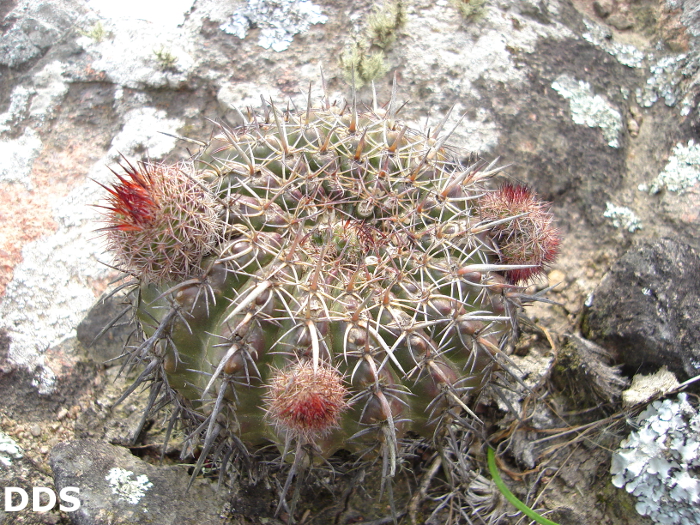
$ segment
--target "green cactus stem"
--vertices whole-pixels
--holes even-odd
[[[314,457],[327,457],[340,449],[382,457],[385,479],[393,476],[401,459],[400,440],[416,435],[438,443],[451,423],[471,413],[470,405],[499,369],[507,366],[506,348],[517,334],[517,316],[525,298],[520,277],[534,275],[553,260],[559,240],[548,209],[526,190],[490,190],[488,184],[502,169],[486,162],[463,165],[443,130],[446,118],[427,135],[399,121],[395,97],[384,107],[359,108],[354,96],[350,104],[331,105],[326,96],[319,107],[284,112],[270,103],[236,129],[221,125],[213,139],[189,163],[171,167],[150,163],[128,166],[108,194],[106,234],[118,265],[134,278],[133,307],[144,336],[142,342],[128,352],[132,362],[144,362],[145,369],[136,382],[150,381],[154,392],[148,409],[174,404],[173,422],[180,419],[202,448],[197,471],[213,451],[236,450],[252,453],[260,444],[276,443],[283,458],[294,463],[288,481]],[[514,240],[545,256],[510,257],[503,255]],[[526,205],[512,207],[513,199]]]

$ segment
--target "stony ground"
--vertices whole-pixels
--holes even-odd
[[[693,2],[678,0],[488,0],[465,17],[459,7],[476,7],[478,1],[402,0],[407,20],[383,43],[368,33],[372,13],[383,4],[364,1],[275,2],[254,1],[180,0],[156,9],[146,2],[121,2],[118,13],[99,0],[17,0],[0,5],[0,389],[0,487],[65,486],[79,470],[115,464],[133,473],[148,472],[149,481],[172,497],[149,502],[150,516],[138,515],[123,499],[103,514],[26,511],[0,514],[0,523],[279,523],[289,516],[272,517],[278,491],[272,466],[261,464],[216,494],[204,479],[188,494],[172,489],[188,483],[187,467],[178,468],[178,439],[163,452],[161,421],[146,421],[144,433],[132,443],[146,395],[137,393],[112,409],[129,380],[110,359],[119,355],[128,326],[108,334],[95,345],[91,340],[119,308],[118,302],[97,303],[112,277],[96,229],[96,203],[118,157],[178,159],[188,146],[169,135],[207,138],[213,120],[238,121],[234,107],[258,106],[260,93],[282,104],[289,98],[303,106],[311,82],[313,97],[320,97],[321,69],[334,98],[349,97],[348,68],[352,48],[365,76],[374,71],[379,99],[387,100],[394,76],[406,105],[402,117],[418,126],[435,123],[453,107],[448,127],[464,116],[452,142],[471,152],[512,165],[507,172],[550,200],[564,239],[560,257],[538,289],[557,284],[546,296],[557,304],[534,304],[513,359],[523,373],[522,383],[504,396],[487,395],[477,407],[486,426],[475,435],[472,465],[488,477],[481,445],[485,436],[504,445],[499,466],[512,492],[559,523],[644,524],[630,496],[610,485],[610,453],[629,431],[626,418],[640,407],[623,410],[619,394],[634,374],[668,366],[681,381],[695,374],[700,355],[694,336],[700,329],[697,292],[700,150],[694,142],[697,132],[698,21]],[[387,498],[377,501],[377,470],[365,467],[311,479],[300,497],[296,517],[302,523],[390,523]],[[394,485],[396,504],[402,522],[425,521],[447,490],[432,449],[419,448]],[[493,514],[502,523],[524,523],[511,506],[495,496]],[[434,524],[459,517],[446,510],[434,516]],[[93,493],[95,508],[114,495]],[[367,84],[358,93],[368,101],[372,91]],[[166,466],[149,471],[163,453]],[[620,375],[607,365],[621,365]]]

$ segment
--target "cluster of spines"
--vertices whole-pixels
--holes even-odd
[[[117,266],[124,271],[146,282],[162,283],[168,280],[196,276],[202,273],[202,258],[216,247],[221,233],[221,227],[218,204],[214,195],[204,187],[192,164],[183,162],[172,166],[158,163],[142,162],[135,167],[127,162],[122,166],[123,174],[114,172],[120,182],[111,188],[105,187],[110,195],[106,207],[108,224],[104,229],[109,250],[114,254]]]
[[[523,184],[518,185],[507,182],[503,184],[498,190],[487,194],[479,200],[479,208],[481,219],[491,224],[490,233],[496,244],[500,259],[505,264],[529,265],[527,268],[514,268],[505,272],[512,284],[526,282],[544,271],[548,265],[554,262],[558,254],[560,241],[559,234],[553,223],[553,217],[549,210],[549,205],[538,198],[536,193]]]
[[[217,225],[214,241],[195,251],[199,260],[165,276],[144,272],[136,310],[148,339],[131,355],[148,356],[149,366],[139,379],[153,378],[158,391],[166,384],[178,391],[178,412],[191,414],[196,428],[193,436],[204,434],[202,459],[209,454],[223,428],[240,449],[261,439],[281,440],[285,450],[296,441],[295,468],[300,464],[303,446],[325,456],[340,447],[352,448],[380,444],[386,477],[395,473],[400,435],[411,429],[427,438],[466,411],[469,396],[480,391],[503,360],[501,348],[514,323],[521,289],[516,284],[552,260],[558,240],[547,211],[538,205],[531,192],[508,187],[491,193],[481,187],[500,170],[481,163],[463,167],[443,148],[448,135],[438,138],[445,118],[428,137],[396,123],[393,107],[360,113],[354,100],[350,106],[280,112],[270,104],[265,116],[234,130],[221,126],[221,133],[195,163],[201,168],[178,180],[206,194],[208,209],[217,213],[203,222]],[[130,168],[111,193],[112,232],[141,231],[155,223],[157,175],[172,172],[162,166],[142,165],[140,170]],[[516,226],[515,233],[503,233],[502,225],[525,224],[529,213],[545,226],[551,245],[539,259],[506,258],[499,247],[503,240],[527,234],[527,226]],[[266,419],[248,417],[263,405]],[[120,261],[133,274],[133,265]]]

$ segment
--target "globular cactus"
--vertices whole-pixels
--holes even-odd
[[[133,306],[145,338],[129,355],[146,366],[135,384],[152,379],[151,409],[174,401],[173,422],[180,417],[204,444],[199,466],[212,450],[247,449],[271,442],[298,468],[307,456],[328,456],[340,449],[364,453],[373,448],[384,460],[384,476],[393,475],[399,458],[399,440],[410,434],[438,440],[449,424],[471,413],[470,404],[504,362],[505,349],[517,333],[517,315],[525,299],[523,282],[554,260],[559,240],[549,212],[528,188],[507,185],[495,190],[486,187],[501,169],[480,161],[466,166],[441,132],[447,117],[428,133],[419,132],[397,120],[395,99],[387,107],[359,110],[353,96],[352,103],[338,106],[327,103],[300,111],[281,111],[270,102],[259,115],[249,110],[247,123],[234,129],[225,127],[188,162],[174,166],[146,163],[127,167],[108,195],[106,235],[119,267],[137,281]]]

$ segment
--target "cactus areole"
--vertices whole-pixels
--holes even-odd
[[[396,118],[396,101],[360,111],[356,102],[331,106],[325,97],[319,107],[283,112],[271,103],[238,128],[219,127],[218,134],[193,158],[172,166],[146,162],[133,165],[125,162],[107,196],[105,237],[118,267],[134,279],[133,307],[144,338],[127,353],[146,367],[127,394],[141,382],[152,381],[151,410],[172,403],[173,420],[186,422],[192,440],[201,440],[203,457],[226,446],[248,451],[271,441],[292,460],[301,453],[327,457],[340,449],[365,453],[369,448],[385,458],[385,475],[392,475],[399,458],[399,439],[413,435],[436,440],[451,422],[469,412],[469,405],[505,362],[506,348],[517,332],[517,314],[526,298],[523,285],[555,258],[559,240],[548,208],[528,188],[505,185],[499,189],[490,181],[501,169],[482,162],[462,164],[459,149],[448,145],[442,121],[426,134],[409,127]]]

